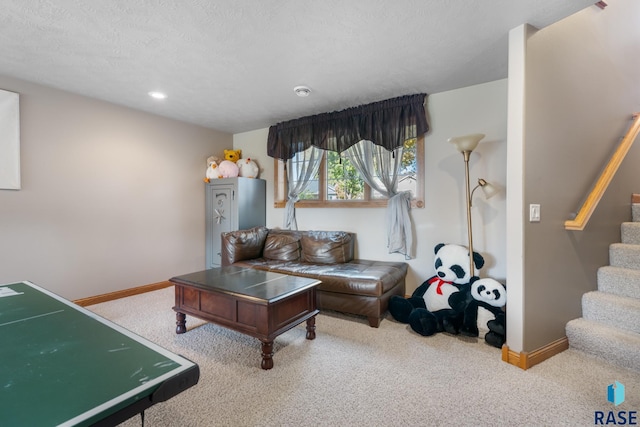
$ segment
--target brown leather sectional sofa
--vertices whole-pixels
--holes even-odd
[[[389,262],[354,259],[355,234],[342,231],[302,231],[271,229],[264,227],[256,227],[251,229],[222,233],[222,266],[233,265],[317,279],[321,281],[317,291],[319,309],[333,310],[367,317],[370,326],[378,327],[387,310],[389,298],[393,295],[405,296],[405,282],[408,266],[406,262]]]

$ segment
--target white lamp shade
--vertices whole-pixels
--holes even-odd
[[[485,184],[481,186],[481,188],[483,192],[486,199],[488,199],[494,196],[499,193],[499,191],[496,187],[489,183],[485,181]]]
[[[471,134],[463,136],[449,138],[448,141],[456,146],[457,150],[461,152],[470,152],[474,150],[482,138],[483,139],[485,136],[485,134],[476,133],[478,134]]]

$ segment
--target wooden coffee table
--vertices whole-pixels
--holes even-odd
[[[269,369],[273,368],[273,342],[276,337],[306,320],[306,339],[315,340],[315,317],[318,312],[316,301],[316,286],[322,282],[318,280],[239,267],[229,266],[200,271],[169,279],[175,286],[176,334],[186,333],[186,313],[199,318],[257,338],[262,342],[262,369]]]

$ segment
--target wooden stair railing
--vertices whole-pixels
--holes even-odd
[[[633,121],[629,129],[591,190],[574,219],[565,221],[564,225],[566,230],[571,230],[582,231],[586,226],[593,212],[597,206],[604,193],[637,136],[640,131],[640,113],[633,114]]]

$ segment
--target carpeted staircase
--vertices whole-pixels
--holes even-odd
[[[610,245],[609,253],[610,265],[602,267],[597,271],[598,290],[586,293],[582,299],[582,318],[574,319],[566,324],[566,333],[570,347],[603,359],[616,365],[640,371],[640,204],[632,204],[632,222],[624,222],[621,227],[621,242]]]

